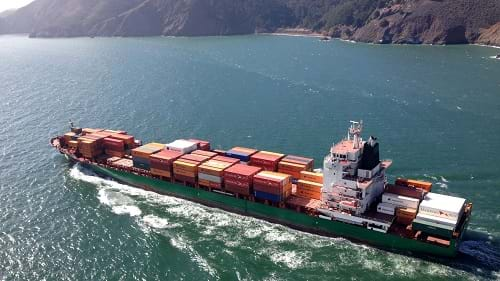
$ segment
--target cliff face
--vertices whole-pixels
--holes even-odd
[[[444,44],[470,43],[476,42],[483,32],[500,21],[500,1],[466,1],[462,0],[450,1],[421,0],[417,1],[406,1],[399,4],[389,5],[373,12],[372,19],[353,33],[352,39],[359,41],[387,43],[411,43]]]
[[[110,36],[180,35],[185,36],[245,34],[257,32],[272,32],[279,28],[306,28],[335,37],[365,42],[388,43],[428,43],[437,44],[470,43],[499,44],[500,1],[496,0],[37,0],[31,4],[0,18],[0,33],[28,33],[33,37]]]

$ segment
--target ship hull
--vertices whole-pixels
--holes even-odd
[[[184,185],[138,175],[129,172],[106,167],[83,161],[82,165],[105,177],[110,177],[120,182],[147,190],[193,201],[207,206],[219,208],[228,211],[288,226],[292,228],[311,233],[332,237],[343,237],[349,240],[363,243],[387,250],[403,253],[409,253],[426,256],[426,255],[448,257],[456,256],[459,242],[461,237],[452,239],[448,247],[441,246],[399,236],[375,231],[358,226],[308,215],[284,208],[280,208],[246,200],[223,194],[202,189],[190,187]],[[78,162],[78,160],[72,159],[73,161]]]

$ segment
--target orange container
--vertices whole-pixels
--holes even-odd
[[[210,157],[211,158],[212,158],[218,155],[217,153],[209,151],[201,150],[196,150],[190,153],[192,154],[206,156]]]
[[[122,151],[115,151],[106,149],[105,152],[105,154],[116,157],[124,157],[125,153]]]
[[[292,175],[292,177],[296,179],[300,178],[300,172],[302,171],[306,171],[307,169],[307,165],[288,162],[284,161],[280,161],[278,164],[278,172],[285,173],[291,175]]]
[[[398,178],[395,182],[396,185],[398,185],[410,187],[421,188],[428,192],[430,192],[432,188],[432,183],[424,181],[420,181],[411,179]]]
[[[317,183],[323,184],[323,175],[322,173],[318,173],[305,171],[301,171],[300,174],[300,179],[302,180],[309,181]]]
[[[171,175],[170,171],[161,170],[159,169],[151,168],[150,170],[151,174],[159,176],[161,176],[169,178],[171,177]]]

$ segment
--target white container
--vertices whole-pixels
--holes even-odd
[[[209,182],[221,183],[221,178],[217,176],[205,174],[203,173],[199,173],[198,176],[199,179],[206,180],[211,181]]]
[[[390,215],[395,215],[396,207],[395,205],[388,203],[387,203],[382,202],[377,205],[377,212]]]
[[[415,198],[412,198],[404,196],[391,193],[384,193],[382,196],[382,202],[387,203],[389,203],[397,206],[398,207],[405,207],[410,208],[417,209],[419,205],[419,200]]]
[[[458,220],[462,214],[464,209],[464,205],[466,201],[464,198],[450,196],[434,193],[429,192],[425,196],[423,200],[420,205],[419,213],[443,218],[453,220]]]
[[[417,216],[417,218],[424,221],[431,222],[436,224],[454,227],[457,225],[458,221],[459,220],[453,220],[435,216],[428,215],[426,214],[418,213]]]
[[[189,153],[197,149],[197,144],[193,142],[181,139],[177,140],[176,140],[173,142],[165,145],[168,150],[177,151],[185,154],[188,153]]]

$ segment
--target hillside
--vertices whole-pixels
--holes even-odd
[[[141,36],[170,35],[189,36],[247,34],[258,32],[273,32],[280,28],[305,28],[331,36],[357,41],[381,43],[423,43],[442,44],[465,43],[481,43],[498,45],[500,41],[500,1],[496,0],[37,0],[31,4],[14,12],[9,13],[0,18],[0,33],[28,33],[33,37],[111,36]]]

